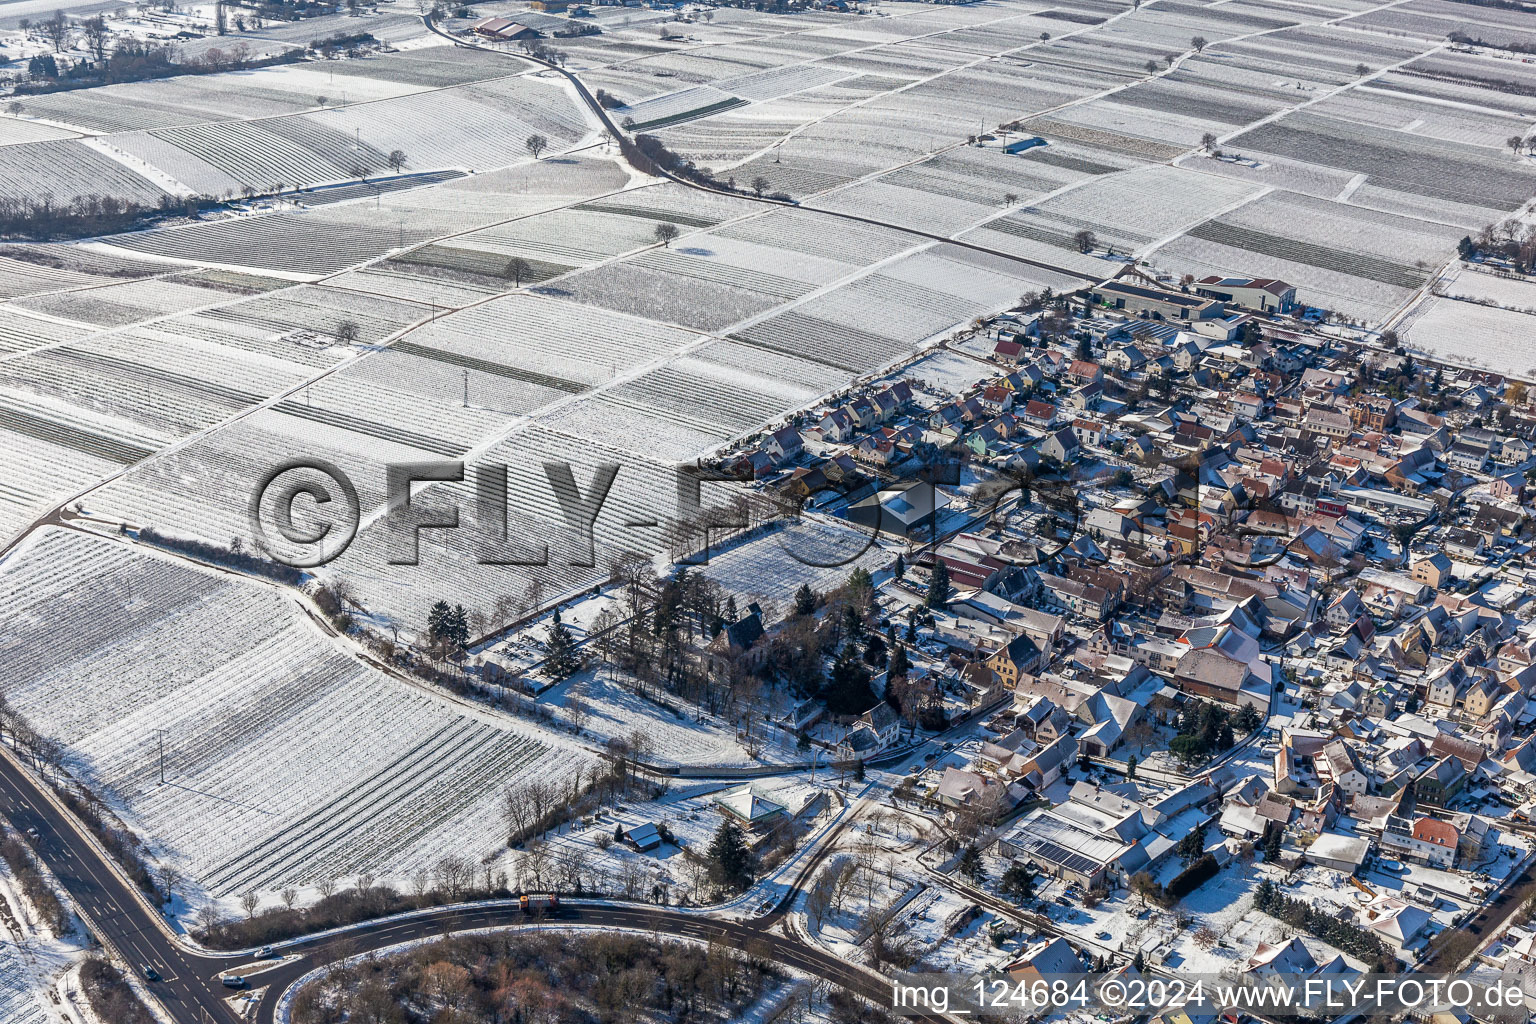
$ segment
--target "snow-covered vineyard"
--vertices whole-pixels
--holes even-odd
[[[883,4],[877,14],[711,10],[668,37],[670,12],[599,6],[591,35],[559,36],[571,19],[498,1],[475,11],[526,17],[614,114],[736,190],[706,190],[636,171],[567,77],[504,52],[455,45],[399,12],[358,20],[397,51],[24,97],[0,116],[0,194],[38,201],[106,193],[151,206],[206,193],[232,200],[218,212],[88,241],[0,247],[0,551],[0,675],[14,704],[161,854],[213,896],[415,869],[451,849],[493,853],[507,838],[492,803],[511,782],[537,775],[568,777],[593,759],[579,746],[443,702],[359,663],[282,592],[37,522],[71,506],[102,522],[230,547],[249,544],[251,490],[272,468],[295,459],[333,462],[357,484],[363,512],[359,540],[321,575],[345,582],[374,627],[414,636],[437,600],[461,602],[481,620],[602,583],[616,554],[668,555],[665,521],[676,512],[677,466],[693,464],[1042,290],[1080,289],[1140,258],[1160,272],[1284,278],[1315,304],[1372,323],[1389,323],[1437,281],[1440,292],[1399,324],[1406,344],[1452,359],[1479,335],[1477,358],[1522,373],[1535,300],[1522,284],[1437,278],[1463,236],[1520,212],[1536,189],[1536,164],[1506,146],[1536,120],[1536,68],[1446,46],[1447,31],[1528,39],[1505,11],[1437,0],[1179,3],[1163,0],[993,0],[969,5]],[[426,533],[419,567],[391,564],[381,523],[387,464],[463,459],[471,473],[433,495],[473,509],[478,469],[507,466],[509,535],[550,543],[548,566],[483,565],[469,531]],[[802,582],[829,589],[855,565],[879,571],[889,560],[878,548],[824,570],[762,543],[728,550],[705,571],[740,600],[782,610]],[[568,463],[583,489],[611,462],[620,468],[590,540],[571,529],[544,467]],[[967,384],[968,356],[945,350],[911,374],[936,389]],[[592,679],[576,694],[611,703],[614,734],[643,722],[644,706]],[[800,523],[790,541],[820,551],[849,542],[840,529]],[[742,748],[722,729],[700,761],[727,760]],[[692,736],[681,724],[663,737],[674,760]]]
[[[569,779],[594,759],[577,748],[457,706],[370,668],[335,645],[293,600],[279,591],[145,554],[84,534],[53,530],[40,533],[4,559],[0,588],[8,614],[0,661],[10,701],[38,730],[68,745],[67,770],[100,794],[194,884],[214,896],[313,885],[365,873],[385,878],[427,867],[448,853],[494,854],[506,841],[498,803],[507,786],[530,777]]]

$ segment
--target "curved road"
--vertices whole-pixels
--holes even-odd
[[[135,974],[143,964],[153,965],[162,977],[147,984],[177,1024],[239,1024],[240,1019],[224,1001],[230,994],[218,977],[253,961],[251,953],[221,954],[190,948],[174,937],[161,918],[82,827],[18,762],[9,748],[0,748],[0,811],[17,830],[28,835],[34,849],[66,889],[95,937]],[[580,925],[646,930],[671,936],[701,940],[722,939],[739,950],[755,943],[772,961],[842,987],[883,1005],[888,998],[887,984],[872,973],[797,940],[766,931],[783,915],[788,895],[770,914],[756,921],[736,922],[658,907],[569,899],[558,915],[542,922],[545,927]],[[282,944],[278,952],[293,957],[265,971],[247,973],[253,987],[266,989],[257,1010],[257,1024],[272,1024],[283,990],[333,956],[337,939],[345,939],[350,953],[363,953],[460,930],[529,924],[532,920],[513,901],[427,911]],[[816,855],[795,879],[797,886],[821,858]],[[939,1022],[944,1017],[917,1018]]]

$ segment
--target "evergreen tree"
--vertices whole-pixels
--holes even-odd
[[[682,589],[677,580],[673,579],[664,584],[652,614],[652,631],[655,636],[662,637],[671,635],[677,626],[682,606]]]
[[[734,891],[741,891],[752,883],[754,872],[754,858],[740,829],[731,820],[723,820],[716,832],[708,852],[710,878],[720,885]]]
[[[1026,903],[1034,898],[1035,886],[1034,875],[1023,864],[1014,863],[1005,872],[1000,882],[1000,890],[1002,894],[1019,903]]]
[[[887,661],[888,647],[885,638],[878,633],[870,633],[865,648],[864,659],[867,663],[877,668],[885,665]]]
[[[823,691],[823,698],[829,711],[841,715],[858,715],[868,710],[878,702],[870,688],[871,674],[859,655],[857,645],[850,641],[841,648],[834,662]]]
[[[908,644],[915,644],[918,638],[915,611],[909,613],[904,634],[904,641]]]
[[[1186,865],[1190,864],[1201,857],[1204,853],[1206,841],[1206,828],[1204,824],[1182,837],[1177,846],[1177,852]]]
[[[814,612],[817,604],[817,596],[807,583],[803,583],[794,596],[794,614],[799,615],[808,615]]]
[[[469,630],[466,610],[462,605],[449,606],[446,601],[439,600],[430,608],[428,616],[428,633],[433,642],[442,646],[463,649],[469,642]]]
[[[866,776],[866,771],[864,761],[860,759],[856,761],[854,772],[854,780],[858,782],[864,781]]]
[[[546,674],[555,681],[563,680],[579,670],[581,663],[579,655],[576,650],[574,640],[567,627],[559,622],[555,622],[550,626],[547,644],[548,653],[545,663]]]
[[[905,573],[906,567],[905,561],[901,553],[898,552],[892,567],[893,574],[894,578],[899,579],[903,578]]]
[[[864,625],[862,616],[854,605],[850,604],[844,607],[842,626],[845,635],[851,640],[859,640],[864,634]]]
[[[888,668],[888,679],[906,679],[910,673],[910,660],[905,646],[901,644],[895,644],[891,651]]]
[[[979,882],[985,879],[985,869],[979,852],[974,844],[969,844],[963,850],[957,863],[958,871],[974,882]]]
[[[873,599],[874,587],[871,575],[867,569],[859,567],[850,574],[847,584],[847,590],[853,605],[861,615],[869,608]]]
[[[936,558],[928,586],[925,602],[926,607],[933,609],[946,609],[951,593],[951,587],[949,573],[946,563],[941,559]]]
[[[622,843],[624,840],[624,832],[622,824],[616,824],[613,836],[614,843]]]
[[[727,623],[735,623],[739,618],[736,601],[734,595],[728,595],[725,603],[724,616]]]
[[[1128,780],[1134,780],[1136,777],[1136,773],[1139,763],[1137,756],[1133,754],[1127,758],[1127,767],[1126,776]]]

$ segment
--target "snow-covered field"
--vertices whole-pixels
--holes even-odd
[[[37,730],[66,744],[70,772],[108,797],[127,822],[148,838],[158,856],[175,862],[192,882],[214,896],[300,885],[366,872],[382,877],[403,875],[451,852],[480,857],[498,851],[505,834],[497,804],[506,786],[533,775],[568,782],[592,765],[593,758],[568,742],[452,704],[373,669],[342,649],[287,595],[93,537],[52,529],[36,535],[0,563],[0,589],[11,625],[0,647],[0,673],[10,684],[8,697]]]
[[[1406,330],[1401,332],[1407,345],[1412,349],[1454,364],[1475,366],[1522,379],[1536,379],[1536,354],[1532,350],[1531,340],[1536,333],[1536,315],[1437,296],[1428,299],[1423,307],[1410,316]]]
[[[760,604],[769,623],[782,617],[792,604],[795,591],[804,584],[821,593],[843,584],[855,568],[862,567],[874,572],[887,568],[896,556],[875,543],[870,534],[828,519],[804,519],[755,539],[712,553],[707,564],[698,571],[721,586],[725,593],[735,596],[739,609],[754,601]]]

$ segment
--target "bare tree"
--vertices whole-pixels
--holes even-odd
[[[525,141],[526,148],[535,159],[539,159],[540,155],[548,146],[548,139],[542,134],[536,133],[529,136]]]
[[[1090,230],[1084,229],[1078,231],[1074,236],[1074,243],[1079,252],[1086,254],[1091,252],[1097,245],[1096,235]]]
[[[297,900],[298,892],[296,888],[290,886],[284,888],[280,894],[282,901],[287,909],[292,910]]]
[[[1006,207],[1010,207],[1017,204],[1019,200],[1019,195],[1010,192],[1004,194],[1002,198],[1002,205]]]
[[[1217,137],[1215,133],[1207,131],[1202,135],[1201,142],[1202,149],[1208,153],[1213,151],[1217,142]]]
[[[55,52],[60,52],[68,45],[73,33],[73,26],[62,10],[57,10],[51,16],[38,25],[44,37],[53,45]]]
[[[248,918],[254,917],[254,914],[260,903],[260,897],[256,891],[252,890],[247,892],[240,897],[240,905],[245,912]]]
[[[1515,155],[1519,155],[1525,146],[1525,139],[1520,135],[1512,135],[1506,140],[1506,144],[1510,147]]]
[[[106,60],[109,39],[111,35],[111,31],[102,15],[98,14],[82,21],[79,26],[85,38],[86,44],[95,62],[102,63]]]
[[[675,240],[680,234],[680,229],[674,224],[669,222],[665,222],[656,225],[654,232],[655,238],[669,248],[671,241]]]
[[[1197,35],[1191,38],[1191,45],[1197,53],[1201,53],[1207,44],[1207,40],[1202,36]]]
[[[527,259],[518,256],[509,259],[503,270],[503,276],[514,280],[515,287],[520,287],[523,279],[532,277],[533,268]]]
[[[407,161],[406,155],[404,151],[398,148],[393,150],[388,154],[387,161],[392,170],[398,174]]]
[[[351,320],[342,320],[335,328],[334,338],[337,344],[348,345],[356,343],[359,336],[359,329],[357,323]]]
[[[763,194],[770,186],[769,180],[764,176],[759,175],[752,179],[750,186],[756,196],[760,198]]]

